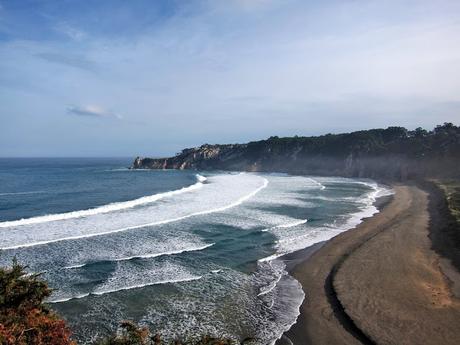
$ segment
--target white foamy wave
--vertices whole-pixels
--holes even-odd
[[[364,185],[372,189],[373,191],[367,195],[374,201],[378,198],[385,196],[393,195],[394,191],[389,187],[384,186],[372,181],[366,182],[368,181],[353,181],[353,183],[358,184]]]
[[[207,181],[207,178],[199,174],[196,174],[196,177],[199,182],[203,182]]]
[[[277,231],[280,226],[269,229],[274,235],[278,237],[275,247],[276,251],[273,255],[257,260],[260,262],[268,262],[290,253],[309,247],[320,242],[326,241],[345,231],[353,228],[360,224],[364,219],[372,216],[380,211],[374,205],[377,198],[394,193],[389,189],[373,182],[351,181],[351,183],[356,183],[365,185],[372,189],[360,198],[353,198],[353,202],[359,202],[358,211],[347,216],[345,221],[341,224],[332,226],[326,226],[315,228],[310,228],[306,231],[292,231],[288,233]],[[340,202],[339,198],[336,202]]]
[[[187,252],[200,251],[210,247],[214,245],[215,243],[208,244],[196,247],[191,247],[187,248],[156,253],[146,254],[142,254],[125,257],[111,259],[106,261],[111,261],[115,262],[122,261],[127,261],[135,259],[143,259],[154,258],[164,256],[175,255]],[[94,263],[95,262],[90,262],[92,263],[87,263],[68,266],[63,267],[63,269],[74,269],[81,268]]]
[[[363,219],[371,217],[380,211],[377,208],[374,204],[378,198],[391,195],[394,193],[391,189],[383,186],[381,186],[374,182],[365,182],[359,181],[355,183],[366,185],[368,187],[373,188],[365,197],[360,200],[363,205],[358,212],[351,214],[347,221],[343,226],[344,229],[347,230],[355,227],[361,223]]]
[[[46,191],[26,191],[24,192],[8,192],[0,193],[0,196],[5,196],[20,195],[24,195],[37,194],[50,193]]]
[[[89,264],[85,263],[82,263],[84,264],[79,264],[67,266],[63,267],[63,269],[74,269],[81,268]]]
[[[280,225],[279,225],[261,230],[261,231],[266,232],[271,230],[294,227],[297,226],[307,223],[308,219],[304,219]]]
[[[282,272],[280,272],[276,278],[276,279],[271,282],[266,286],[263,286],[261,289],[260,287],[260,292],[256,295],[259,297],[267,294],[274,290],[281,279],[286,272],[284,271]]]
[[[126,286],[116,289],[96,291],[94,292],[76,295],[69,297],[62,298],[58,299],[51,299],[46,302],[50,303],[60,303],[68,301],[75,299],[79,299],[87,297],[91,295],[95,295],[98,296],[119,291],[129,290],[139,288],[155,285],[168,284],[194,281],[204,278],[201,276],[194,276],[186,278],[166,280],[143,284],[139,284],[130,286]]]
[[[308,178],[312,183],[316,185],[322,190],[326,189],[326,187],[318,181],[312,178],[308,177]]]
[[[278,228],[288,228],[301,225],[306,223],[308,220],[306,219],[302,219],[304,220],[301,220],[291,223],[279,225]]]
[[[146,286],[187,281],[202,279],[202,275],[191,273],[188,268],[169,262],[159,262],[153,261],[147,262],[143,265],[139,265],[129,262],[118,262],[116,270],[112,273],[111,277],[92,291],[93,294],[100,295],[108,293],[142,287]]]
[[[27,262],[31,270],[36,271],[43,270],[58,271],[62,274],[66,273],[64,268],[79,268],[87,264],[99,263],[108,264],[115,262],[119,259],[135,256],[147,256],[152,254],[176,252],[187,250],[199,249],[213,242],[204,240],[196,234],[191,232],[186,224],[178,224],[174,226],[157,228],[158,229],[147,228],[139,230],[134,233],[120,233],[110,236],[95,237],[84,240],[62,242],[56,245],[40,246],[18,250],[4,251],[0,257],[0,266],[9,264],[15,255],[23,262]]]
[[[83,273],[76,271],[62,271],[57,275],[53,275],[57,280],[53,283],[60,287],[53,294],[49,300],[51,302],[61,302],[72,299],[86,297],[90,295],[103,295],[119,291],[136,289],[149,286],[171,283],[178,283],[198,280],[202,278],[201,272],[183,266],[169,261],[151,261],[143,262],[142,265],[129,261],[116,262],[116,268],[111,272],[109,276],[101,276],[92,281],[88,281],[88,278]],[[84,282],[84,285],[90,285],[87,283],[98,283],[84,288],[77,286],[79,282]],[[103,282],[99,283],[102,278]]]
[[[33,225],[25,230],[21,227],[13,228],[0,232],[0,237],[4,237],[4,245],[1,249],[8,250],[31,247],[64,241],[75,240],[111,234],[166,224],[183,220],[189,218],[223,211],[237,206],[251,198],[268,185],[268,180],[259,176],[243,175],[220,175],[213,178],[213,183],[209,184],[198,193],[182,193],[174,198],[170,198],[171,202],[166,203],[149,205],[142,208],[133,209],[128,212],[113,212],[106,214],[98,214],[91,217],[85,217],[73,220],[62,220],[53,224]],[[144,221],[157,218],[156,221],[146,222]],[[216,207],[211,207],[215,205],[223,205]],[[116,227],[125,224],[127,226]]]
[[[278,258],[288,253],[277,253],[272,255],[271,255],[267,257],[259,259],[258,262],[262,263],[265,262],[269,262]]]
[[[123,231],[136,229],[145,227],[165,224],[182,220],[192,217],[197,216],[210,214],[224,211],[240,205],[244,202],[252,197],[258,193],[258,192],[267,187],[268,183],[268,180],[264,178],[262,186],[253,191],[245,196],[242,197],[236,201],[228,205],[221,207],[211,209],[197,212],[186,215],[181,217],[169,219],[157,222],[148,223],[130,227],[119,229],[114,231]]]
[[[54,221],[85,217],[94,215],[107,213],[132,208],[138,206],[155,202],[161,199],[197,190],[202,187],[204,181],[206,181],[206,177],[197,174],[196,177],[198,182],[190,186],[181,188],[182,189],[151,195],[128,201],[112,203],[94,208],[57,214],[53,214],[11,221],[0,222],[0,228],[13,227],[27,225],[50,222]]]
[[[284,262],[280,261],[269,261],[267,262],[258,262],[258,266],[257,270],[254,275],[255,282],[259,287],[259,292],[256,296],[269,308],[267,309],[272,309],[278,297],[275,290],[278,285],[283,277],[283,276],[287,275],[286,266]]]
[[[257,327],[258,338],[262,339],[261,344],[275,344],[277,339],[295,323],[299,314],[299,310],[305,295],[298,281],[291,277],[286,270],[286,266],[284,262],[280,260],[274,260],[266,262],[259,262],[257,270],[253,276],[256,285],[259,286],[259,292],[256,299],[263,304],[263,309],[268,312],[263,321],[264,327]]]
[[[105,290],[94,291],[92,294],[97,295],[101,295],[115,292],[119,291],[128,290],[145,287],[148,286],[165,284],[170,283],[175,283],[188,282],[198,280],[203,278],[203,276],[189,276],[191,277],[180,278],[176,279],[162,280],[149,283],[139,284],[127,286]]]
[[[88,293],[84,293],[86,294],[80,294],[69,297],[62,298],[56,299],[50,299],[45,302],[49,303],[60,303],[69,301],[75,299],[79,299],[87,297],[92,294]]]
[[[284,333],[290,329],[297,321],[297,319],[300,314],[300,308],[305,297],[302,287],[297,280],[287,274],[282,274],[280,281],[276,284],[279,286],[277,298],[273,300],[270,309],[275,309],[275,315],[280,315],[275,332],[276,336],[271,338],[270,345],[276,344],[277,340],[281,339]]]
[[[276,259],[281,257],[285,255],[311,246],[320,242],[328,240],[342,232],[349,229],[340,229],[325,227],[320,228],[313,228],[302,234],[296,234],[289,238],[283,238],[276,241],[276,252],[272,255],[258,260],[258,262],[268,262]]]

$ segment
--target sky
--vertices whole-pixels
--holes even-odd
[[[428,129],[445,122],[460,123],[460,1],[456,0],[366,0],[313,1],[305,0],[74,0],[0,0],[0,157],[169,156],[184,148],[209,143],[239,143],[266,138],[270,136],[316,135],[398,125],[413,129],[420,126]]]

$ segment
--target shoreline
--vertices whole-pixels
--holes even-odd
[[[325,245],[339,235],[324,241],[319,242],[305,248],[284,255],[278,258],[280,260],[286,265],[286,270],[290,276],[294,277],[300,284],[300,281],[295,277],[294,272],[296,268],[309,260],[311,256],[321,249]],[[378,212],[368,217],[361,218],[359,224],[343,232],[351,231],[368,220],[373,218],[378,214],[390,203],[393,198],[393,194],[387,194],[377,198],[372,205],[378,210]],[[297,324],[300,313],[294,324],[291,325],[289,329],[284,332],[274,343],[276,345],[293,345],[288,335],[292,328]],[[392,187],[389,185],[381,183],[377,181],[378,184],[384,186],[389,190],[393,191]],[[303,303],[307,297],[307,291],[303,290],[305,295]]]
[[[431,340],[423,343],[433,343],[453,344],[460,342],[460,333],[453,320],[460,320],[460,302],[451,292],[451,287],[460,283],[451,276],[445,277],[446,259],[435,253],[430,238],[435,234],[442,231],[432,218],[441,218],[434,208],[441,201],[429,188],[411,185],[393,185],[394,196],[377,199],[375,205],[380,211],[371,217],[364,218],[361,223],[329,240],[285,256],[288,273],[301,283],[305,296],[296,321],[275,344],[366,344],[385,343],[416,344],[421,343],[411,339],[414,328],[419,333],[418,338]],[[449,332],[441,339],[434,330],[438,325],[430,326],[423,322],[422,313],[427,319],[433,318]],[[405,279],[409,271],[412,279]],[[387,263],[392,260],[393,266]]]
[[[294,275],[294,272],[297,267],[305,262],[325,245],[339,235],[337,235],[327,240],[315,243],[305,248],[281,256],[277,259],[282,261],[286,266],[286,270],[290,276],[299,281]],[[390,194],[386,194],[377,198],[372,205],[379,211],[371,216],[361,218],[359,223],[355,226],[343,231],[345,232],[350,231],[380,213],[384,208],[393,199],[393,192]],[[289,339],[288,334],[298,321],[300,314],[299,314],[296,320],[273,344],[278,345],[292,345],[292,341]],[[386,189],[393,191],[392,186],[376,181],[378,185],[385,186]],[[305,296],[302,305],[307,297],[307,291],[304,290]]]
[[[278,259],[283,261],[286,265],[286,269],[289,274],[293,273],[294,269],[299,265],[310,258],[315,252],[319,250],[327,243],[336,237],[340,235],[340,234],[325,241],[318,242],[312,245],[302,249],[289,253],[282,255]],[[362,218],[359,224],[349,229],[344,231],[345,232],[350,231],[354,229],[365,222],[374,217],[382,211],[391,201],[393,197],[393,194],[389,194],[377,198],[373,205],[375,207],[378,209],[378,212],[371,216]],[[388,189],[392,190],[390,186],[387,186]]]

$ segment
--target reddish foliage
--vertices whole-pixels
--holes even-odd
[[[70,331],[67,327],[64,321],[60,319],[43,305],[43,300],[50,295],[51,291],[43,281],[39,279],[37,275],[27,276],[23,267],[14,262],[12,268],[0,268],[0,344],[5,345],[74,345],[75,343],[70,338]]]

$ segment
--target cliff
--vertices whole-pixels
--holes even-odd
[[[164,158],[135,158],[132,169],[182,169],[256,171],[284,172],[296,174],[329,175],[352,177],[362,177],[397,180],[424,178],[460,178],[460,127],[447,123],[436,127],[432,132],[419,128],[411,132],[402,127],[389,127],[385,129],[374,129],[341,134],[330,134],[313,137],[289,137],[285,138],[273,137],[266,140],[252,142],[245,144],[213,145],[206,144],[199,147],[185,149],[174,157]]]

